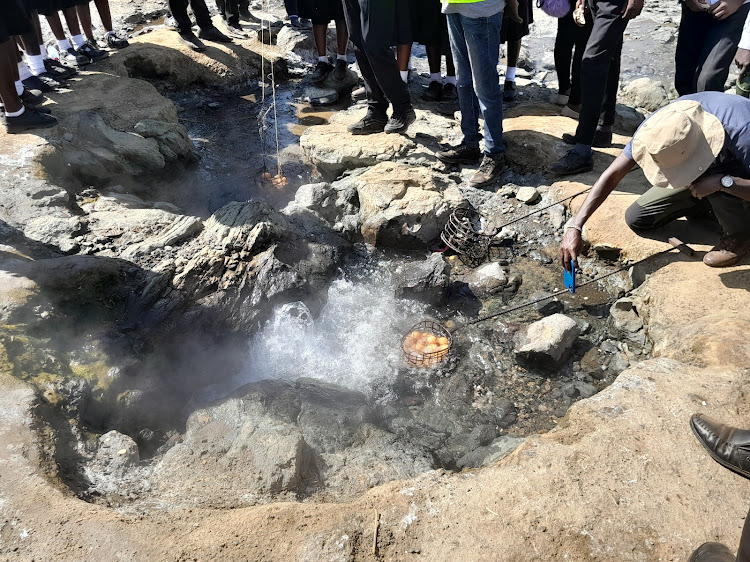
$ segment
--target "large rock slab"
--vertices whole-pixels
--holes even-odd
[[[549,368],[553,368],[561,363],[570,353],[574,344],[581,332],[573,318],[558,313],[544,318],[530,325],[515,352],[517,360]]]

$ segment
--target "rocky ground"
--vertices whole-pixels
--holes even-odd
[[[492,190],[475,190],[464,185],[472,169],[445,167],[433,157],[441,145],[459,140],[458,124],[420,101],[410,134],[351,138],[344,129],[362,113],[329,84],[315,90],[303,79],[312,51],[309,36],[272,24],[272,48],[253,37],[197,55],[181,47],[159,21],[163,6],[114,2],[115,19],[137,35],[132,44],[51,97],[61,125],[41,135],[4,136],[0,148],[0,386],[0,460],[0,560],[369,560],[684,559],[699,543],[713,539],[736,545],[746,509],[739,479],[712,462],[689,433],[687,421],[696,410],[745,427],[748,279],[746,266],[710,271],[697,259],[718,236],[713,224],[679,221],[648,239],[636,237],[621,220],[625,209],[646,186],[640,171],[631,173],[585,229],[590,253],[583,261],[583,281],[631,262],[630,272],[456,333],[450,360],[436,371],[404,368],[399,338],[417,318],[430,316],[451,326],[561,289],[555,254],[565,221],[582,196],[501,229],[503,224],[591,185],[648,112],[667,102],[676,17],[671,6],[653,5],[630,28],[614,149],[598,151],[596,170],[558,183],[543,175],[544,164],[566,150],[559,137],[576,125],[549,103],[556,84],[549,54],[555,23],[540,14],[525,55],[522,99],[505,116],[509,169]],[[469,203],[489,219],[481,227],[498,231],[489,263],[470,268],[454,255],[431,253],[452,210]],[[261,176],[267,168],[276,171],[274,122],[259,71],[272,63],[278,82],[279,160],[289,184],[276,187]],[[668,250],[666,237],[675,235],[699,251],[696,259]],[[427,80],[416,75],[411,87],[416,100]],[[265,17],[278,22],[282,7],[273,3]],[[425,71],[424,53],[416,49],[415,69]],[[309,102],[338,99],[330,110]],[[258,143],[257,123],[265,127],[266,143]]]

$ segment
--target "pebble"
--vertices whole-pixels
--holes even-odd
[[[539,199],[540,195],[536,188],[529,186],[526,186],[519,188],[516,194],[516,199],[522,202],[531,205]]]

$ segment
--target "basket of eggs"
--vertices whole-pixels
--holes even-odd
[[[452,342],[451,334],[443,325],[434,321],[427,320],[414,325],[402,339],[402,352],[407,363],[417,367],[433,367],[441,363],[448,357]]]

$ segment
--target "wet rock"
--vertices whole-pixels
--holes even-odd
[[[564,205],[557,205],[552,207],[547,211],[550,224],[555,231],[561,229],[565,222],[566,218],[566,211]]]
[[[628,333],[633,333],[642,329],[644,325],[642,318],[638,315],[634,301],[630,298],[626,297],[620,299],[614,303],[610,309],[610,313],[614,327],[618,330]]]
[[[156,139],[161,153],[167,163],[183,160],[187,162],[197,161],[197,157],[194,152],[192,142],[184,126],[178,123],[170,123],[151,119],[147,119],[137,123],[134,128],[135,132],[145,138],[152,138]]]
[[[517,410],[512,401],[506,398],[498,398],[487,412],[493,416],[496,421],[497,425],[503,428],[508,428],[516,422],[517,418]]]
[[[176,216],[174,222],[170,225],[154,235],[149,237],[143,241],[129,246],[123,251],[121,255],[126,258],[132,258],[139,255],[148,254],[157,249],[180,244],[186,240],[198,234],[203,227],[203,223],[198,217],[182,216]]]
[[[396,163],[381,163],[369,169],[354,179],[360,204],[361,231],[365,242],[377,247],[423,247],[438,238],[452,212],[465,201],[456,185],[448,184],[443,177],[426,168],[416,168]]]
[[[128,436],[113,430],[101,436],[98,440],[98,446],[94,462],[103,473],[114,476],[121,476],[132,466],[138,464],[140,460],[138,447],[134,440]]]
[[[540,197],[540,195],[536,188],[529,186],[525,186],[519,188],[515,195],[517,200],[528,205],[535,203]]]
[[[493,262],[481,266],[472,271],[465,279],[473,293],[478,296],[493,294],[505,288],[509,283],[508,272],[498,262]]]
[[[440,254],[434,253],[426,260],[419,262],[408,262],[402,265],[396,272],[396,294],[401,297],[416,299],[436,305],[440,304],[444,301],[450,273],[450,267]]]
[[[334,104],[339,98],[339,94],[337,89],[315,85],[310,85],[305,87],[301,96],[303,100],[314,106],[324,106]]]
[[[550,299],[550,293],[540,291],[531,295],[530,300],[537,300],[541,301],[533,305],[534,307],[541,315],[546,316],[562,312],[564,309],[564,304],[556,297]]]
[[[465,455],[456,461],[456,465],[458,469],[471,468],[477,468],[495,463],[501,460],[513,452],[524,440],[523,438],[504,436],[500,436],[488,445],[476,449]]]
[[[349,182],[338,182],[332,185],[324,182],[313,184],[306,184],[299,187],[295,195],[295,199],[286,206],[282,211],[290,220],[306,232],[318,233],[323,229],[332,229],[337,232],[353,237],[359,227],[358,213],[359,209],[356,187]]]
[[[554,314],[530,325],[515,351],[516,357],[519,361],[537,365],[544,368],[553,368],[560,364],[570,353],[579,335],[580,331],[574,320],[562,314]]]
[[[640,108],[648,112],[653,112],[669,103],[669,98],[668,93],[660,81],[644,77],[632,81],[625,87],[621,95],[625,102],[633,107]]]

